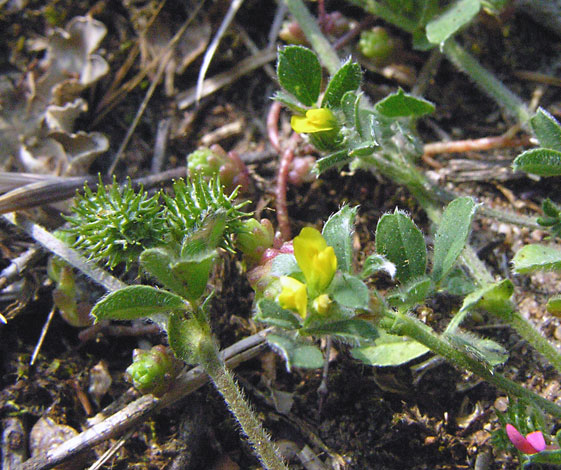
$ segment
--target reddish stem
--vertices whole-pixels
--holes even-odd
[[[293,133],[288,142],[286,147],[282,153],[280,162],[275,191],[278,228],[280,233],[281,241],[288,241],[291,237],[290,221],[289,221],[286,198],[288,177],[289,172],[294,156],[294,151],[300,135]]]
[[[281,152],[281,148],[279,138],[279,133],[278,124],[282,107],[281,103],[275,101],[272,105],[269,111],[267,118],[267,131],[269,140],[272,147],[280,154]]]
[[[504,136],[484,137],[486,138],[464,140],[444,142],[439,142],[429,143],[424,145],[424,155],[432,155],[442,153],[461,153],[471,151],[478,151],[498,148],[526,146],[531,144],[529,137],[515,138],[508,135],[502,135]]]

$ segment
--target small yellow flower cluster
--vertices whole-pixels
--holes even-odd
[[[282,290],[278,297],[278,301],[281,307],[298,312],[303,319],[307,316],[308,298],[313,298],[312,307],[320,314],[324,314],[328,311],[331,301],[325,291],[329,286],[337,269],[337,259],[333,247],[329,246],[319,231],[310,227],[305,227],[293,241],[295,258],[307,282],[303,283],[291,277],[285,276],[280,278]]]

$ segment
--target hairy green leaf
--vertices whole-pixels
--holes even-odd
[[[321,65],[315,53],[308,49],[301,46],[288,46],[281,49],[278,54],[277,74],[281,87],[296,97],[300,102],[306,106],[312,106],[316,104],[320,91],[322,76]]]
[[[333,247],[338,263],[338,268],[344,272],[350,273],[352,269],[353,256],[352,241],[352,235],[354,231],[354,221],[358,208],[345,205],[336,213],[330,216],[323,228],[322,234],[328,245]]]
[[[344,93],[356,91],[360,86],[362,78],[362,73],[359,65],[349,59],[343,64],[330,80],[327,86],[322,102],[322,107],[333,108],[340,108]]]
[[[389,305],[402,310],[410,308],[424,301],[431,292],[433,287],[431,279],[427,276],[423,276],[423,277],[416,279],[410,281],[393,293],[388,295],[386,299]]]
[[[364,262],[362,271],[360,275],[361,279],[365,279],[380,271],[385,271],[389,276],[393,278],[396,273],[396,268],[394,264],[387,260],[384,256],[377,254],[373,254],[369,256]]]
[[[468,197],[462,197],[454,200],[447,206],[443,214],[435,236],[434,247],[434,260],[433,264],[432,277],[435,283],[440,282],[448,273],[452,268],[465,245],[469,234],[472,221],[477,207],[472,198]]]
[[[93,314],[98,322],[105,319],[120,320],[129,320],[143,318],[156,314],[167,313],[178,310],[185,310],[190,307],[183,298],[173,293],[150,286],[140,285],[133,286],[129,286],[111,293],[104,297],[96,304],[92,310],[92,316]]]
[[[396,209],[393,214],[386,214],[381,217],[378,223],[376,231],[376,250],[396,266],[397,271],[396,278],[403,283],[420,276],[424,275],[426,270],[427,256],[426,248],[423,235],[411,219],[402,212]]]
[[[262,299],[257,304],[255,319],[269,325],[276,326],[285,329],[296,329],[301,327],[301,323],[298,317],[293,313],[280,307],[277,303],[269,299]]]
[[[398,366],[411,361],[421,356],[429,351],[427,347],[411,339],[401,336],[391,335],[381,330],[379,338],[375,340],[373,345],[368,345],[362,346],[352,349],[351,353],[354,358],[368,365],[384,367],[389,366]]]
[[[304,343],[302,339],[294,338],[279,334],[268,334],[267,339],[270,346],[285,359],[289,371],[292,367],[311,368],[315,369],[323,366],[324,360],[323,355],[318,347],[310,344]]]
[[[411,117],[416,118],[434,112],[435,108],[432,103],[424,99],[416,97],[406,93],[401,88],[396,92],[379,101],[374,106],[375,110],[383,116],[388,118]]]
[[[561,152],[556,150],[541,148],[526,151],[516,157],[512,165],[514,171],[522,171],[541,176],[557,176],[561,175]]]
[[[370,323],[364,320],[358,319],[351,319],[333,322],[325,322],[320,325],[315,325],[312,327],[304,329],[301,333],[315,336],[332,335],[340,337],[359,341],[372,340],[376,339],[378,336],[378,329]]]
[[[480,10],[480,4],[479,0],[456,0],[440,15],[428,23],[426,27],[426,32],[428,40],[433,44],[438,45],[442,43],[452,36],[460,29],[471,21]]]
[[[553,246],[532,244],[530,245],[526,245],[517,252],[512,261],[514,270],[519,273],[524,274],[533,272],[539,270],[561,270],[561,249]]]
[[[532,128],[539,142],[541,147],[554,150],[561,152],[561,127],[555,118],[544,109],[540,107],[534,116],[530,120]]]
[[[329,288],[329,292],[334,300],[342,306],[354,309],[367,309],[369,305],[370,294],[368,288],[361,279],[346,273],[342,273],[334,278]]]
[[[499,316],[509,317],[513,310],[513,305],[510,299],[514,291],[514,286],[509,279],[505,279],[499,282],[487,285],[477,290],[466,296],[460,311],[465,311],[477,307]]]

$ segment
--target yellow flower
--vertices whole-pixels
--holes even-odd
[[[319,231],[310,227],[305,227],[295,239],[293,243],[294,249],[294,254],[297,262],[304,275],[310,296],[315,297],[325,292],[332,280],[337,269],[337,259],[333,247],[329,246]]]
[[[278,297],[278,301],[281,307],[290,310],[296,310],[302,318],[306,318],[307,308],[307,298],[308,300],[306,285],[295,279],[287,276],[282,276],[280,279],[282,290]]]
[[[292,115],[291,120],[291,126],[294,131],[298,133],[313,133],[332,130],[337,127],[337,120],[331,110],[324,108],[317,109],[312,109],[307,111],[305,116]]]
[[[327,294],[323,294],[315,298],[312,304],[315,310],[320,314],[324,315],[328,311],[332,301],[331,300]]]

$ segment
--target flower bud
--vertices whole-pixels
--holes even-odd
[[[395,46],[393,39],[389,35],[386,29],[381,27],[375,27],[370,30],[362,32],[358,45],[359,51],[366,57],[373,60],[377,63],[382,64],[387,61],[394,50]]]
[[[199,174],[206,178],[212,178],[218,175],[227,192],[232,192],[239,184],[243,189],[247,189],[249,185],[249,180],[245,165],[237,155],[233,152],[227,153],[218,145],[214,145],[209,148],[202,147],[188,155],[187,160],[188,171],[191,176]]]
[[[146,394],[150,393],[157,397],[162,395],[168,390],[180,371],[181,363],[175,357],[169,348],[162,345],[157,345],[148,350],[143,350],[135,349],[133,352],[133,363],[126,370],[127,379],[132,382],[135,388],[142,393]]]
[[[252,218],[247,220],[243,221],[241,230],[236,239],[236,247],[240,249],[248,261],[250,265],[255,265],[261,258],[266,250],[272,247],[274,239],[274,230],[271,222],[267,219],[261,219],[260,223],[256,219]]]
[[[261,258],[258,265],[252,269],[247,273],[247,277],[251,286],[259,297],[264,296],[273,299],[277,297],[281,290],[278,277],[270,274],[271,269],[275,258],[279,255],[284,254],[294,254],[292,241],[283,244],[280,249],[272,248],[266,249]]]

